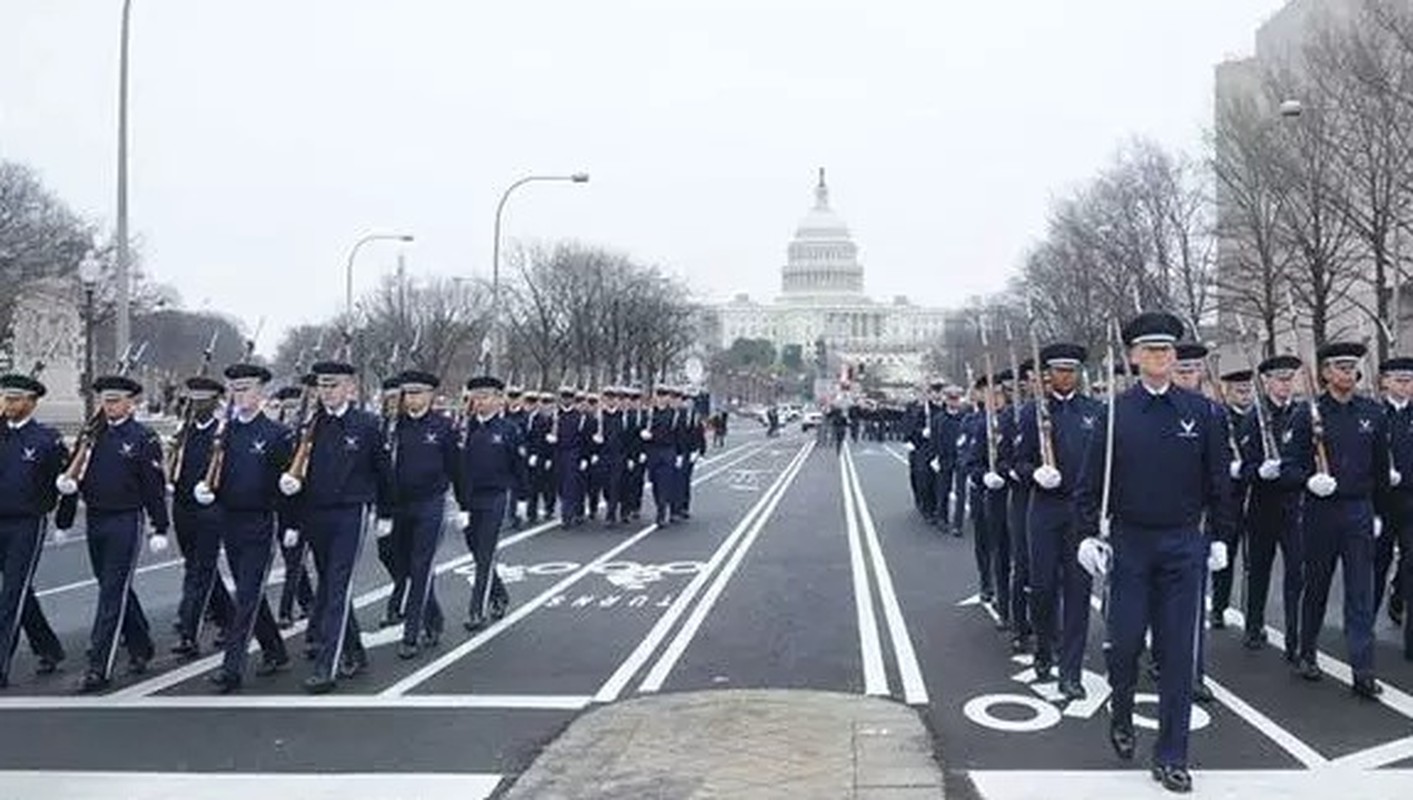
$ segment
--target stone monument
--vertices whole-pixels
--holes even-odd
[[[28,374],[38,361],[45,365],[40,378],[49,390],[35,415],[43,421],[66,425],[83,421],[83,385],[84,342],[82,316],[74,298],[74,281],[59,278],[44,278],[27,283],[21,289],[15,301],[10,353],[13,369]]]

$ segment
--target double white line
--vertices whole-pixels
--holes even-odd
[[[636,648],[593,697],[595,703],[609,703],[617,699],[632,679],[649,659],[709,580],[710,585],[683,625],[647,674],[639,688],[639,692],[652,693],[660,690],[779,503],[815,446],[812,438],[796,454],[777,478],[716,550],[706,565],[679,595]]]
[[[871,565],[900,678],[905,702],[910,705],[926,706],[929,700],[917,657],[913,647],[866,499],[860,485],[851,450],[846,442],[840,456],[841,483],[844,499],[847,533],[863,664],[865,694],[879,696],[891,696],[878,624],[876,618],[868,565]]]

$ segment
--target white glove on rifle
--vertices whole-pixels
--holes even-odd
[[[587,469],[588,463],[586,459],[581,458],[578,464],[578,471],[584,471]]]
[[[639,464],[645,464],[647,459],[646,453],[640,453],[638,456],[638,460]]]
[[[1112,549],[1108,543],[1097,537],[1087,537],[1079,544],[1077,552],[1077,560],[1080,566],[1094,579],[1102,579],[1109,571],[1112,558]]]
[[[67,496],[77,493],[79,484],[66,474],[61,474],[56,477],[55,484],[57,491],[61,494]]]
[[[922,439],[931,439],[931,429],[925,427],[922,431]]]
[[[1106,541],[1111,537],[1112,522],[1111,518],[1105,517],[1101,517],[1099,521],[1099,526],[1100,536]]]
[[[675,464],[676,468],[680,469],[683,465],[684,459],[682,455],[678,455],[675,460]]]
[[[1383,531],[1383,525],[1382,518],[1378,516],[1374,516],[1372,519],[1373,527],[1373,536],[1375,539],[1379,539]]]
[[[279,479],[279,488],[282,494],[286,496],[292,496],[299,493],[302,488],[302,482],[294,476],[288,473],[283,473]]]
[[[1261,479],[1267,481],[1274,481],[1280,478],[1281,470],[1281,466],[1282,462],[1278,459],[1266,459],[1258,468],[1258,474]]]
[[[293,548],[298,546],[300,538],[299,530],[293,529],[287,529],[283,532],[282,539],[282,543],[285,548]]]
[[[1337,482],[1335,478],[1328,473],[1319,472],[1311,475],[1307,480],[1306,485],[1307,489],[1313,494],[1319,497],[1328,497],[1336,491],[1337,487]]]
[[[1060,471],[1052,465],[1042,465],[1033,472],[1032,478],[1037,485],[1046,490],[1052,490],[1058,487],[1062,481],[1062,475]]]
[[[908,452],[912,452],[916,450],[916,446],[912,442],[908,441],[903,444],[904,449]]]
[[[1219,541],[1215,541],[1210,544],[1207,565],[1209,572],[1218,572],[1227,568],[1229,563],[1228,558],[1227,545],[1223,542]]]
[[[700,456],[699,452],[693,451],[688,456],[691,463],[695,464],[698,460]]]
[[[1231,480],[1239,480],[1240,478],[1243,464],[1241,460],[1237,459],[1233,459],[1229,465],[1229,472]]]
[[[210,489],[208,485],[205,481],[200,481],[193,487],[193,496],[197,503],[203,506],[209,506],[216,500],[216,496]]]
[[[552,444],[557,444],[557,436],[552,433],[546,435],[545,439],[547,443]]]
[[[1390,487],[1397,487],[1401,484],[1402,478],[1401,473],[1396,469],[1390,466],[1389,475]]]
[[[601,433],[595,433],[592,438],[593,442],[596,444],[604,444],[604,438]]]
[[[470,516],[468,511],[461,511],[457,513],[456,518],[458,529],[464,530],[470,526]]]
[[[161,554],[168,548],[169,544],[168,537],[164,534],[156,534],[150,536],[148,540],[148,549],[153,554]]]
[[[532,454],[528,456],[527,462],[527,466],[533,468],[536,466],[538,459],[537,455]]]
[[[174,495],[176,488],[174,484],[170,483],[166,483],[164,488],[167,495]]]
[[[599,463],[599,456],[596,454],[590,457],[590,463],[596,465]]]
[[[1002,489],[1005,485],[1005,479],[999,474],[993,471],[988,471],[982,476],[983,483],[987,489],[994,491]]]
[[[941,467],[939,458],[935,457],[930,461],[929,465],[932,470],[937,473],[940,473]]]
[[[644,428],[639,432],[640,438],[644,441],[649,441],[653,439],[653,435],[651,429]]]
[[[389,518],[377,518],[375,525],[376,538],[383,538],[390,535],[393,530],[393,520]]]

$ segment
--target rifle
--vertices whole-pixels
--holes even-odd
[[[183,412],[166,461],[167,486],[173,486],[180,477],[184,456],[184,452],[190,429],[193,423],[194,412],[194,404],[188,397],[183,404]],[[217,327],[213,332],[211,338],[202,353],[202,359],[197,372],[198,376],[203,377],[207,375],[221,329]]]
[[[1016,427],[1016,432],[1020,432],[1020,413],[1021,405],[1020,388],[1022,384],[1021,370],[1017,357],[1009,314],[1006,315],[1003,322],[1004,332],[1010,365],[1015,383],[1015,394],[1012,405],[1012,417]],[[1038,374],[1038,364],[1032,366],[1032,374]],[[1040,398],[1040,393],[1033,393],[1036,399]]]
[[[990,352],[984,316],[978,316],[978,329],[983,352],[984,365],[986,372],[986,392],[983,396],[987,442],[988,471],[995,472],[997,460],[997,424],[993,402],[996,379],[993,362]]]
[[[309,409],[310,387],[306,386],[301,401],[301,417],[300,426],[297,432],[297,445],[290,465],[286,473],[302,482],[306,477],[315,434],[319,423],[324,417],[322,404],[313,403],[313,408]],[[353,336],[351,328],[345,327],[340,333],[342,342],[336,358],[347,359],[351,353]],[[322,333],[319,344],[323,343]]]
[[[1318,382],[1315,364],[1315,360],[1318,354],[1313,350],[1313,340],[1311,356],[1304,364],[1304,373],[1307,386],[1307,396],[1311,422],[1311,431],[1315,454],[1316,472],[1329,473],[1329,461],[1325,441],[1323,419],[1318,404]],[[1299,322],[1292,294],[1287,292],[1287,300],[1297,352],[1300,348]]]
[[[1043,466],[1054,466],[1056,461],[1054,453],[1053,436],[1053,425],[1048,406],[1048,397],[1046,397],[1040,372],[1041,368],[1040,350],[1034,324],[1035,317],[1030,308],[1030,298],[1027,297],[1028,316],[1031,321],[1028,327],[1033,362],[1032,377],[1032,390],[1036,400],[1036,418],[1039,450]]]
[[[75,483],[81,482],[86,472],[93,443],[103,423],[104,415],[101,407],[98,407],[80,430],[73,454],[64,474]],[[143,342],[135,351],[130,343],[118,360],[115,371],[120,376],[126,376],[142,358],[147,349],[147,343]]]
[[[223,469],[226,438],[229,426],[235,415],[235,404],[233,400],[228,402],[226,413],[219,423],[213,438],[210,458],[208,462],[205,480],[208,490],[213,493],[218,490]],[[254,334],[246,340],[240,363],[248,363],[253,355],[259,333],[263,326],[263,317]]]
[[[1260,432],[1263,460],[1271,461],[1279,451],[1266,419],[1264,404],[1266,400],[1258,367],[1251,354],[1246,341],[1247,333],[1244,318],[1237,316],[1238,344],[1241,349],[1242,355],[1252,373],[1253,378],[1254,404],[1257,424]]]

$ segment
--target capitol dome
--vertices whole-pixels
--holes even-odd
[[[788,261],[782,272],[782,300],[790,302],[832,302],[847,298],[858,299],[863,293],[862,267],[857,260],[857,246],[853,243],[847,224],[829,207],[829,192],[822,167],[815,191],[815,205],[801,220],[788,250]]]

